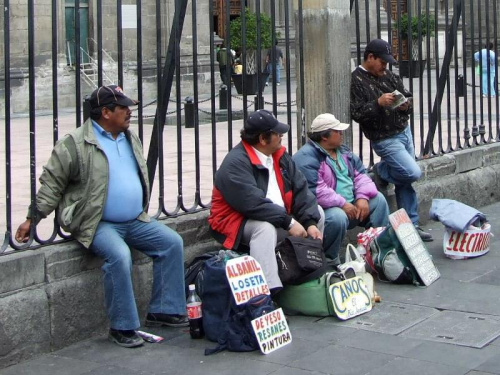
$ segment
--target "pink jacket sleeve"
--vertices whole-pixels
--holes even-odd
[[[322,162],[319,169],[318,174],[318,178],[316,190],[316,194],[318,203],[322,208],[342,207],[346,204],[346,199],[340,195],[336,193],[335,189],[336,187],[336,180],[333,175],[329,166],[324,162]]]
[[[355,199],[366,199],[368,200],[375,197],[379,193],[375,184],[368,175],[359,172],[355,170],[354,184],[355,194]]]

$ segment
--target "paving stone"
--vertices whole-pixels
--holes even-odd
[[[310,371],[301,369],[286,367],[282,367],[272,374],[275,375],[316,375],[325,374],[325,372]]]
[[[338,343],[342,338],[353,334],[356,330],[351,328],[338,325],[323,323],[325,324],[318,324],[319,322],[315,323],[311,323],[307,325],[295,326],[292,324],[290,328],[292,334],[292,338],[300,338],[312,341],[316,341],[324,343],[333,344]],[[331,323],[338,320],[333,317],[328,317],[323,319],[325,321],[331,321]]]
[[[350,335],[346,335],[339,341],[345,346],[367,350],[372,352],[376,352],[398,356],[403,354],[418,346],[423,342],[421,340],[387,334],[383,334],[364,330],[357,330]]]
[[[396,359],[383,366],[369,372],[370,375],[380,375],[395,374],[414,375],[433,374],[446,375],[461,375],[468,374],[468,370],[466,369],[455,366],[450,366],[405,358],[396,358]]]
[[[498,348],[492,346],[488,346],[480,350],[458,345],[451,345],[447,343],[434,342],[430,341],[424,341],[419,345],[403,354],[402,356],[423,361],[436,363],[464,368],[471,370],[488,361],[493,357],[497,356],[499,352]]]
[[[443,255],[439,257],[434,256],[433,258],[437,268],[441,270],[441,277],[446,279],[464,282],[489,284],[486,282],[482,282],[480,278],[496,272],[500,266],[500,256],[491,254],[491,252],[483,256],[471,259],[463,260],[454,260],[447,258]],[[500,285],[499,283],[492,285]]]
[[[68,375],[68,374],[75,375],[87,374],[88,372],[103,366],[99,364],[88,361],[82,361],[60,357],[56,355],[46,355],[37,359],[19,364],[0,371],[2,375]]]
[[[294,337],[292,332],[292,343],[271,353],[266,355],[263,355],[258,359],[266,362],[270,362],[278,364],[287,365],[291,362],[297,359],[297,353],[300,353],[300,357],[306,356],[311,354],[323,348],[324,347],[324,343]]]
[[[436,309],[431,308],[385,301],[376,305],[371,311],[367,313],[346,321],[332,320],[322,320],[318,324],[333,324],[342,326],[396,335],[397,334],[420,322],[437,313]]]
[[[453,311],[443,311],[416,325],[403,333],[401,334],[404,336],[433,341],[449,343],[477,348],[481,348],[496,338],[500,335],[500,318],[478,314]]]
[[[237,371],[238,375],[243,375],[268,374],[277,370],[281,366],[275,364],[253,359],[261,356],[257,353],[245,353],[245,356],[238,355],[242,353],[223,352],[209,356],[200,355],[199,350],[187,348],[180,348],[159,343],[160,344],[145,346],[132,351],[127,351],[127,355],[119,358],[111,359],[108,364],[141,371],[146,370],[152,373],[167,373],[173,375],[184,375],[188,373],[191,375],[203,375],[210,374],[231,375],[235,373],[235,365],[237,362]]]
[[[496,339],[489,344],[495,346],[500,346],[500,337]]]
[[[441,278],[434,283],[427,287],[417,287],[410,285],[400,285],[385,283],[378,283],[376,291],[384,298],[389,295],[391,301],[408,304],[432,307],[443,310],[471,311],[482,314],[493,315],[499,315],[498,304],[500,297],[500,288],[497,286],[476,284],[472,283],[458,282]]]
[[[365,374],[375,369],[384,365],[394,359],[394,356],[371,352],[363,350],[340,346],[341,345],[330,345],[308,356],[302,356],[288,365],[291,367],[308,370],[330,373],[337,375],[345,375],[350,374],[354,375]]]
[[[151,372],[146,370],[144,371],[133,370],[117,366],[102,366],[85,373],[85,375],[104,375],[102,374],[109,375],[152,375],[152,373]]]
[[[497,286],[500,285],[500,272],[498,272],[498,269],[494,269],[496,270],[492,270],[486,274],[480,276],[475,279],[474,280],[475,283],[491,285]]]
[[[497,351],[495,356],[494,356],[487,361],[475,368],[475,370],[482,371],[487,373],[496,374],[500,374],[500,360],[499,351]]]

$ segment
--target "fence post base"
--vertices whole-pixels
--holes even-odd
[[[255,109],[255,111],[259,110],[264,108],[264,97],[261,95],[256,95],[254,99]]]

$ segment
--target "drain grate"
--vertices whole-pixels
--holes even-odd
[[[405,331],[402,335],[403,336],[425,340],[435,341],[476,348],[481,348],[499,336],[500,336],[500,317],[477,314],[452,311],[445,311],[437,314]]]
[[[385,301],[380,304],[376,304],[372,310],[367,313],[346,321],[340,321],[336,319],[324,319],[318,322],[321,324],[334,324],[346,327],[354,328],[394,335],[398,334],[433,315],[438,313],[438,310],[431,308]]]

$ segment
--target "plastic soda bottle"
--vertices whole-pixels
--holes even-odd
[[[190,330],[190,335],[192,339],[199,339],[204,337],[203,323],[202,316],[202,302],[199,296],[197,295],[194,284],[189,284],[189,294],[187,300],[187,308],[189,323]]]

